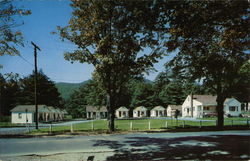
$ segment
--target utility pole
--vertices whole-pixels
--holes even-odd
[[[193,119],[193,92],[191,92],[191,116]]]
[[[36,129],[38,129],[38,112],[37,97],[37,48],[40,52],[41,51],[39,47],[33,42],[31,40],[31,43],[34,47],[34,54],[35,68],[35,77],[34,81],[35,87],[35,92],[34,90],[35,94],[35,117],[36,125]]]

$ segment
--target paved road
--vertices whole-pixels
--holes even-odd
[[[7,134],[20,134],[25,133],[29,130],[28,129],[27,127],[11,127],[9,128],[0,128],[0,135]],[[65,126],[73,124],[77,124],[80,123],[94,121],[92,120],[81,120],[77,121],[72,121],[64,122],[60,123],[52,124],[52,126]],[[50,124],[39,124],[39,128],[45,128],[50,126]],[[31,131],[35,129],[34,125],[35,126],[34,124],[31,128],[30,126],[30,129]]]
[[[234,131],[212,132],[196,132],[168,133],[155,133],[147,134],[147,133],[120,135],[83,136],[59,137],[38,138],[0,139],[0,159],[5,160],[61,160],[86,160],[88,157],[93,156],[95,160],[151,160],[156,159],[160,160],[187,159],[191,160],[195,159],[230,160],[235,160],[250,159],[250,130],[244,131]]]

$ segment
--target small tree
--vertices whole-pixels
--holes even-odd
[[[109,128],[110,132],[114,131],[114,112],[117,107],[119,98],[121,97],[122,92],[126,87],[127,82],[132,78],[153,68],[153,63],[157,62],[157,58],[161,58],[162,52],[160,52],[161,39],[160,32],[155,32],[159,15],[159,11],[153,1],[132,1],[122,0],[118,1],[114,0],[106,1],[93,1],[87,0],[79,1],[73,0],[71,5],[73,8],[73,15],[69,22],[69,25],[63,28],[59,27],[61,37],[70,41],[77,45],[78,49],[71,53],[65,53],[65,59],[71,61],[78,61],[82,63],[88,63],[93,65],[95,69],[93,76],[97,81],[102,89],[106,92],[108,101],[107,101],[109,117]],[[149,49],[141,53],[147,46]]]

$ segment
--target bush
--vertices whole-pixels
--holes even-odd
[[[0,122],[11,122],[11,116],[1,116],[0,118]]]

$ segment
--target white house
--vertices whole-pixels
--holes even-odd
[[[175,115],[176,110],[179,110],[180,113],[179,116],[182,116],[181,112],[182,114],[182,106],[180,105],[168,105],[167,110],[167,116],[170,117],[174,117]]]
[[[140,117],[146,117],[147,115],[147,110],[148,112],[147,108],[146,108],[143,106],[138,106],[140,107],[136,107],[133,111],[133,117],[137,118]]]
[[[18,123],[22,124],[27,123],[34,123],[35,121],[35,114],[36,108],[35,110],[35,105],[18,105],[11,110],[11,122],[14,123]],[[59,120],[53,115],[60,115],[60,110],[56,109],[55,108],[51,106],[49,107],[45,105],[38,105],[38,121],[40,122],[55,121]],[[60,118],[63,119],[63,117]]]
[[[227,116],[240,116],[242,114],[241,107],[241,103],[237,100],[234,98],[227,98],[224,102],[224,114]]]
[[[124,118],[129,117],[129,111],[126,107],[122,106],[123,107],[119,107],[116,111],[115,114],[117,118]]]
[[[193,95],[193,101],[191,101],[191,95],[188,95],[183,104],[182,105],[182,116],[184,117],[188,117],[201,118],[205,116],[209,116],[216,115],[216,108],[217,104],[216,99],[217,98],[216,96],[208,95]],[[236,99],[232,98],[227,98],[225,102],[224,103],[224,111],[226,115],[235,116],[239,116],[241,113],[241,106],[239,102]],[[193,103],[193,110],[191,110],[191,107]]]
[[[153,109],[151,109],[150,113],[150,117],[161,117],[166,116],[166,111],[164,107],[160,106],[158,106],[154,107]]]
[[[88,120],[89,119],[100,119],[107,118],[108,116],[107,107],[105,106],[86,106],[86,111]]]

